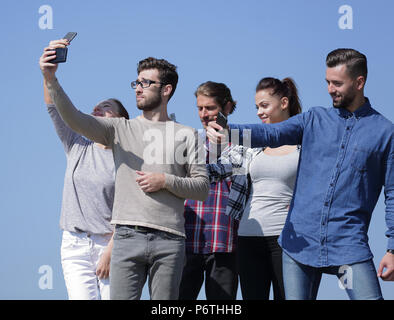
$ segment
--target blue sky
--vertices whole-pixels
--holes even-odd
[[[238,108],[229,120],[234,123],[257,123],[254,105],[254,88],[260,79],[267,76],[282,78],[289,76],[294,78],[298,86],[304,110],[317,105],[329,107],[331,103],[325,83],[325,58],[328,52],[339,47],[352,47],[366,54],[369,62],[369,74],[365,92],[376,109],[393,122],[394,116],[391,95],[393,88],[394,22],[392,18],[394,2],[390,0],[329,0],[253,0],[235,1],[231,0],[99,1],[2,0],[0,4],[2,49],[0,53],[1,87],[0,104],[4,121],[0,127],[0,136],[4,142],[1,162],[0,207],[3,229],[0,235],[2,245],[0,273],[0,299],[67,299],[60,261],[61,232],[59,222],[64,173],[66,163],[63,149],[55,133],[43,102],[41,73],[38,66],[38,59],[50,40],[60,38],[68,31],[77,31],[78,35],[70,46],[67,63],[60,66],[58,72],[59,81],[76,106],[84,112],[89,112],[98,101],[111,97],[120,99],[133,117],[139,114],[129,82],[136,79],[136,67],[138,61],[149,56],[164,58],[177,65],[180,78],[177,90],[169,105],[169,113],[175,113],[178,121],[196,128],[201,128],[193,93],[199,84],[208,80],[226,83],[232,91],[233,98],[238,101]],[[384,210],[384,200],[382,195],[373,215],[369,231],[370,243],[377,267],[386,249]],[[323,276],[318,299],[347,299],[346,293],[339,288],[336,276]],[[345,4],[352,8],[353,29],[341,29],[338,23],[342,16],[338,9]],[[41,29],[39,22],[43,14],[38,12],[42,5],[50,5],[53,13],[53,29]],[[39,271],[43,265],[52,271],[52,289],[42,289],[39,282],[43,275]],[[394,283],[380,281],[385,299],[394,299]],[[149,298],[145,290],[143,298]],[[200,299],[206,298],[202,291]]]

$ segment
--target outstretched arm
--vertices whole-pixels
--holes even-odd
[[[284,145],[298,145],[302,144],[303,132],[306,122],[311,113],[307,112],[305,113],[299,114],[279,123],[271,124],[247,124],[243,125],[231,124],[229,125],[231,140],[231,144],[239,144],[253,148],[258,147],[270,147],[275,148]],[[225,135],[221,133],[222,127],[214,122],[209,122],[207,129],[207,135],[210,141],[214,143],[218,143],[225,139]]]
[[[56,77],[57,65],[50,62],[55,56],[55,48],[67,46],[68,44],[67,40],[62,39],[62,40],[51,41],[49,46],[45,48],[39,62],[44,79],[44,84],[48,90],[49,97],[56,106],[57,109],[62,118],[69,127],[76,132],[87,137],[91,140],[106,145],[112,145],[113,132],[112,119],[100,119],[81,112],[76,109],[69,98],[63,90]]]
[[[49,94],[47,86],[44,81],[43,87],[44,91],[44,100],[47,107],[47,110],[51,118],[55,128],[56,132],[62,143],[66,154],[71,150],[73,146],[81,137],[80,135],[76,133],[67,126],[59,114]]]

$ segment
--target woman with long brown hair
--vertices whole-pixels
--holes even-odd
[[[282,270],[282,250],[277,241],[285,223],[295,184],[300,147],[287,145],[276,148],[248,148],[238,145],[232,145],[223,151],[220,163],[207,165],[211,177],[221,179],[231,175],[233,182],[226,211],[230,215],[240,220],[238,232],[238,260],[241,290],[244,299],[269,299],[271,283],[273,287],[274,300],[285,299]],[[301,112],[301,107],[296,86],[293,80],[289,78],[281,80],[273,78],[262,78],[256,87],[255,102],[257,110],[257,115],[263,123],[272,124],[281,122]],[[246,169],[241,175],[240,168]]]

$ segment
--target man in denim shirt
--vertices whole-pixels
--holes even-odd
[[[383,299],[377,276],[390,281],[394,280],[394,178],[393,161],[394,155],[393,124],[372,108],[368,99],[364,95],[364,88],[367,75],[367,59],[364,55],[352,49],[336,49],[327,56],[326,79],[334,108],[314,107],[307,112],[275,125],[230,125],[230,129],[239,129],[242,137],[242,129],[251,129],[252,147],[266,146],[275,147],[286,144],[301,144],[302,148],[295,190],[285,226],[278,241],[283,249],[283,261],[286,299],[316,299],[322,273],[337,274],[351,299]],[[369,247],[367,233],[372,213],[377,201],[383,185],[385,196],[388,245],[386,254],[382,259],[377,273],[372,260],[373,256]],[[213,130],[222,128],[211,122],[207,134],[213,142],[222,139],[224,135]]]

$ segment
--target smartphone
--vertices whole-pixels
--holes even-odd
[[[68,40],[69,43],[74,39],[77,34],[76,32],[69,32],[62,38]]]
[[[227,117],[225,116],[220,112],[218,112],[217,119],[216,118],[216,123],[220,125],[222,128],[226,128],[227,124]]]
[[[66,62],[68,49],[69,48],[65,47],[63,48],[57,48],[55,49],[56,53],[56,58],[50,61],[52,63],[62,63]],[[76,32],[68,32],[63,38],[63,39],[67,39],[69,43],[74,39],[77,34]]]

